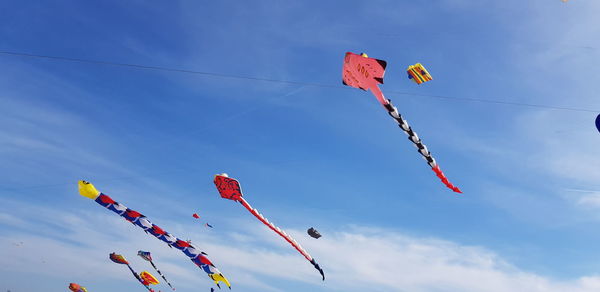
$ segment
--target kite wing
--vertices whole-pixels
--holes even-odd
[[[372,74],[367,74],[363,73],[362,67],[370,67],[365,64],[371,64],[385,62],[377,59],[369,58],[364,54],[359,55],[348,52],[345,57],[343,67],[343,72],[344,84],[354,87],[364,89],[369,88],[388,113],[397,123],[399,127],[408,135],[408,139],[416,146],[418,151],[423,157],[441,181],[449,188],[458,193],[462,193],[460,189],[452,184],[446,177],[433,157],[421,140],[408,124],[408,123],[400,114],[395,106],[391,102],[391,100],[385,98],[381,90],[379,89],[378,84],[383,83],[382,79],[374,78]],[[380,70],[385,69],[385,66],[381,65]],[[347,79],[353,82],[346,82]],[[383,72],[380,77],[383,78]],[[370,72],[368,70],[364,72]]]
[[[433,80],[433,79],[427,70],[426,70],[422,64],[418,63],[414,65],[411,65],[407,68],[408,78],[413,80],[415,83],[419,84]]]
[[[597,128],[600,133],[600,114],[599,114],[596,119],[595,122]]]
[[[162,273],[156,266],[153,262],[152,259],[150,252],[143,251],[139,250],[141,251],[138,251],[138,256],[142,257],[144,260],[148,261],[160,276],[162,277],[172,290],[176,290],[175,289],[166,278]]]
[[[296,241],[289,235],[269,221],[246,201],[243,196],[239,182],[233,178],[229,178],[226,174],[215,175],[214,183],[222,198],[228,199],[240,202],[246,209],[264,224],[283,238],[289,243],[299,252],[319,271],[323,278],[323,280],[325,279],[324,272],[320,266],[316,262]]]
[[[197,219],[199,219],[200,218],[198,214],[194,213],[192,216]]]
[[[220,281],[224,282],[230,289],[231,287],[229,282],[213,264],[203,253],[187,242],[177,238],[151,222],[145,216],[138,212],[130,209],[114,200],[108,196],[98,191],[91,183],[84,181],[79,181],[78,185],[80,194],[85,197],[92,199],[100,205],[112,211],[138,227],[142,228],[145,232],[150,234],[169,245],[181,251],[187,256],[200,268],[205,271],[218,287]],[[219,279],[218,281],[214,279]]]

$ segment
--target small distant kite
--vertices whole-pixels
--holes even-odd
[[[384,107],[392,118],[397,122],[399,127],[408,135],[408,139],[416,146],[418,151],[427,162],[437,176],[447,187],[458,193],[462,193],[460,189],[452,184],[446,177],[433,157],[425,145],[400,114],[397,109],[391,102],[391,100],[385,98],[381,90],[379,89],[378,84],[383,84],[383,78],[387,63],[381,60],[370,58],[365,54],[358,55],[347,51],[344,59],[343,70],[343,84],[356,88],[365,90],[369,89],[377,99]]]
[[[168,244],[169,247],[173,247],[183,252],[195,264],[204,271],[213,282],[220,288],[219,282],[223,282],[231,289],[230,283],[206,256],[206,253],[199,250],[189,242],[177,238],[151,222],[142,214],[134,210],[130,209],[106,195],[100,192],[90,183],[86,181],[78,181],[80,195],[93,200],[100,205],[117,214],[136,226],[140,227],[147,233]]]
[[[150,252],[143,251],[139,250],[141,251],[138,251],[138,256],[149,262],[156,271],[165,281],[172,290],[176,290],[175,289],[162,273],[156,266],[154,263]]]
[[[321,235],[317,230],[312,227],[308,229],[307,232],[310,236],[316,239],[320,238],[321,236]]]
[[[192,216],[197,219],[198,219],[201,217],[196,213],[195,212]],[[203,224],[207,227],[213,228],[213,226],[208,223]]]
[[[411,65],[407,68],[408,78],[413,80],[415,83],[419,84],[433,80],[432,76],[429,73],[424,67],[421,63],[418,63],[414,65]]]
[[[154,290],[150,288],[146,281],[136,272],[133,269],[129,264],[127,260],[122,255],[112,252],[109,256],[110,260],[118,264],[122,264],[127,266],[136,279],[150,292],[154,292]]]
[[[214,183],[221,197],[227,199],[235,201],[240,203],[253,215],[264,224],[283,238],[289,243],[309,261],[319,272],[322,276],[323,280],[325,280],[324,272],[317,262],[289,235],[284,231],[277,227],[272,223],[270,222],[244,199],[239,182],[233,178],[229,178],[227,174],[223,174],[215,175]]]
[[[596,119],[595,122],[597,128],[600,133],[600,114],[599,114]]]
[[[87,292],[87,290],[86,288],[81,286],[78,284],[74,283],[70,283],[68,288],[73,292]]]

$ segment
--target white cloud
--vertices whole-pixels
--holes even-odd
[[[322,283],[317,272],[302,257],[270,231],[257,223],[240,225],[240,229],[232,232],[217,230],[209,235],[195,235],[201,239],[195,240],[236,287],[259,291],[288,291],[297,284],[308,285],[318,291],[319,287],[332,291],[483,291],[576,292],[595,291],[600,288],[600,277],[588,276],[567,281],[554,279],[522,270],[508,263],[495,253],[482,247],[464,245],[440,239],[410,236],[392,230],[351,226],[336,232],[323,231],[324,236],[317,240],[309,238],[301,231],[293,230],[289,232],[313,255],[325,270],[327,280]],[[81,282],[92,282],[97,275],[103,275],[104,281],[131,281],[130,276],[125,269],[119,269],[106,258],[111,251],[122,252],[139,272],[150,267],[135,255],[138,248],[151,250],[160,268],[180,291],[203,285],[209,285],[202,272],[175,250],[170,250],[162,243],[107,211],[98,209],[99,212],[73,212],[66,214],[37,206],[34,211],[41,217],[32,220],[26,230],[3,232],[0,256],[6,264],[0,266],[4,271],[18,271],[32,275],[45,275],[63,282],[66,275]],[[61,233],[41,233],[35,232],[51,217]],[[198,226],[192,224],[185,230],[192,230]],[[253,237],[252,242],[239,234]],[[282,279],[289,283],[273,284]],[[15,246],[13,242],[24,242]]]

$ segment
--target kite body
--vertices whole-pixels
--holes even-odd
[[[86,288],[79,285],[75,283],[70,283],[69,285],[69,289],[73,292],[87,292],[87,290]]]
[[[600,114],[599,114],[596,119],[595,122],[596,126],[598,131],[600,132]]]
[[[156,285],[160,283],[152,274],[146,271],[144,271],[140,273],[140,277],[142,280],[144,285]]]
[[[391,117],[397,122],[399,127],[408,135],[408,139],[417,147],[417,150],[427,162],[434,172],[447,187],[458,193],[462,193],[459,188],[450,183],[431,154],[418,136],[408,124],[408,123],[400,114],[397,109],[391,102],[391,100],[385,98],[378,85],[383,83],[383,79],[386,62],[378,59],[369,58],[364,54],[358,55],[347,51],[344,60],[342,76],[344,84],[352,87],[359,88],[364,90],[369,89],[386,110]]]
[[[108,196],[96,190],[94,186],[90,183],[85,181],[79,181],[79,191],[82,196],[92,199],[100,205],[112,211],[156,238],[181,251],[195,263],[200,268],[207,273],[208,277],[215,282],[218,287],[220,282],[224,282],[230,289],[231,287],[229,282],[205,255],[205,254],[189,243],[177,238],[156,225],[150,222],[147,217],[138,212],[128,208],[112,199]],[[112,257],[111,260],[115,261]]]
[[[343,76],[342,80],[344,85],[350,86],[355,88],[359,88],[366,91],[370,89],[380,102],[383,104],[388,103],[379,91],[377,85],[379,84],[383,84],[383,78],[387,64],[385,61],[372,58],[368,58],[366,54],[359,55],[347,51],[344,60]]]
[[[289,243],[311,263],[319,272],[322,276],[323,280],[325,279],[324,272],[320,266],[316,263],[315,259],[310,256],[292,237],[269,221],[246,201],[243,197],[240,185],[238,181],[227,176],[226,174],[215,175],[214,183],[222,198],[224,198],[236,201],[240,203],[253,215],[264,224],[283,238]]]
[[[411,65],[407,68],[408,78],[413,80],[415,83],[419,84],[433,80],[433,79],[429,73],[423,66],[422,64],[418,63],[414,65]]]
[[[307,232],[310,236],[316,239],[320,238],[321,236],[321,234],[315,229],[311,227],[311,228],[308,229]]]

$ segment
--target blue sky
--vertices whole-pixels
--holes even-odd
[[[600,136],[593,125],[600,108],[598,96],[600,44],[597,1],[572,0],[566,4],[558,0],[504,1],[435,0],[431,1],[201,1],[148,2],[144,1],[105,1],[98,3],[75,1],[0,3],[0,50],[183,69],[221,74],[332,85],[322,87],[0,55],[0,291],[66,291],[69,282],[77,282],[92,291],[143,291],[124,268],[108,261],[109,252],[123,253],[138,271],[153,269],[135,255],[138,249],[151,250],[159,267],[179,291],[208,291],[212,282],[184,256],[78,194],[77,180],[84,179],[180,238],[190,239],[205,251],[238,291],[597,291],[600,287],[599,225],[600,193]],[[459,197],[444,187],[370,93],[341,86],[341,65],[346,51],[363,52],[388,62],[383,90],[423,140],[451,181],[465,192]],[[282,240],[235,203],[220,198],[212,182],[213,174],[225,172],[240,181],[248,201],[268,218],[294,236],[324,268],[327,278],[323,283],[314,268]],[[425,64],[435,80],[419,86],[406,79],[405,67],[418,62]],[[562,110],[463,100],[467,98],[583,109],[588,111]],[[304,231],[312,225],[324,235],[316,241]],[[205,220],[216,227],[210,230],[201,226]],[[202,222],[192,220],[194,211],[202,216]]]

